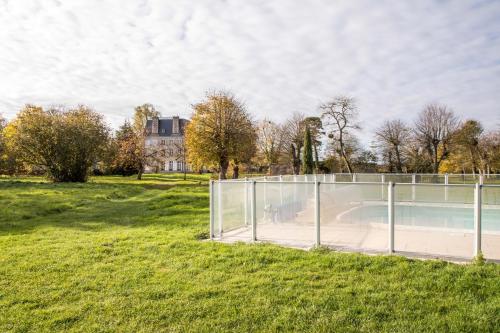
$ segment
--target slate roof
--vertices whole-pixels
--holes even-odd
[[[158,136],[163,137],[176,136],[180,135],[178,134],[172,135],[172,126],[173,120],[170,116],[170,118],[159,118]],[[189,120],[181,118],[179,120],[179,130],[180,134],[184,134],[184,129],[187,124]],[[151,133],[152,125],[152,120],[148,120],[146,126],[147,130],[148,128],[148,133]]]

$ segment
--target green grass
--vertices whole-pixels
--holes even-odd
[[[422,261],[393,256],[371,256],[331,252],[326,250],[306,251],[262,244],[224,244],[202,240],[208,233],[208,201],[207,176],[191,176],[184,182],[179,175],[147,175],[141,182],[128,177],[96,177],[86,184],[52,184],[41,178],[0,178],[0,332],[83,331],[91,332],[228,331],[391,332],[496,332],[500,331],[500,266],[494,264],[460,265],[437,261]]]

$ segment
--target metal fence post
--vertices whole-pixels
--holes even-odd
[[[251,235],[252,239],[252,241],[256,241],[257,239],[257,233],[256,235],[257,228],[256,207],[256,182],[254,179],[252,182],[251,209],[251,215],[252,231]]]
[[[222,240],[223,228],[223,213],[222,194],[222,182],[220,179],[218,182],[218,215],[219,231],[219,235]]]
[[[283,183],[282,185],[283,180],[282,175],[279,176],[280,186],[280,204],[283,205]]]
[[[210,240],[213,240],[214,238],[214,227],[215,221],[214,202],[215,198],[214,197],[214,180],[210,180],[210,186],[209,191],[210,199],[209,197],[210,203]]]
[[[394,250],[394,234],[395,230],[394,225],[394,186],[395,186],[393,182],[389,182],[388,189],[388,223],[389,237],[388,252],[393,254]]]
[[[448,175],[446,172],[444,180],[445,182],[445,201],[448,201],[448,194],[449,190],[448,192],[449,179]]]
[[[264,203],[264,207],[266,207],[267,203],[267,176],[264,176],[264,182],[263,189],[264,195],[263,193]]]
[[[320,242],[320,182],[316,181],[315,182],[315,233],[315,243],[316,247],[319,247],[321,243]]]
[[[381,184],[382,182],[381,189],[381,200],[383,200],[384,196],[384,188],[385,178],[385,174],[382,174],[381,177]]]
[[[416,186],[415,188],[416,180],[416,174],[412,174],[412,201],[415,201],[416,197]]]
[[[484,177],[481,173],[479,176],[479,184],[482,185],[484,184]]]
[[[248,177],[245,177],[245,183],[244,187],[245,193],[245,206],[244,204],[245,223],[246,227],[248,224],[248,211],[249,213],[248,206],[248,200],[249,202],[248,193]]]
[[[297,175],[294,175],[293,178],[293,183],[294,181],[293,188],[293,202],[294,212],[298,211],[297,210],[297,183],[296,185],[297,179]]]
[[[481,217],[482,195],[482,185],[477,183],[476,183],[475,187],[474,204],[474,233],[475,237],[474,246],[474,255],[477,256],[481,254]]]

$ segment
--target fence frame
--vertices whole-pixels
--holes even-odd
[[[412,192],[412,201],[415,201],[415,188],[422,186],[431,186],[444,187],[445,191],[445,201],[448,201],[448,188],[456,186],[474,187],[474,200],[473,204],[474,216],[473,237],[474,241],[473,258],[482,254],[482,197],[483,187],[500,187],[500,185],[483,185],[484,180],[481,174],[476,184],[449,184],[449,175],[445,174],[444,183],[416,183],[416,174],[412,175],[411,183],[385,182],[385,174],[380,174],[382,182],[358,182],[354,174],[351,182],[336,182],[336,174],[332,174],[330,178],[330,182],[326,181],[320,182],[316,175],[312,181],[307,179],[307,174],[304,181],[299,181],[295,175],[291,181],[284,180],[281,175],[277,181],[269,180],[266,176],[262,179],[256,178],[246,178],[243,180],[210,180],[209,185],[210,225],[209,236],[210,240],[216,239],[215,224],[217,221],[219,226],[218,235],[222,239],[224,230],[223,219],[223,202],[222,189],[224,183],[243,183],[245,194],[245,202],[244,207],[245,217],[245,225],[251,225],[251,241],[257,241],[257,210],[256,189],[257,183],[264,184],[264,187],[271,183],[275,183],[279,184],[280,199],[283,204],[283,184],[314,184],[314,222],[315,238],[314,245],[317,247],[321,246],[321,206],[320,187],[322,183],[327,184],[353,184],[357,185],[368,184],[378,184],[383,185],[382,190],[387,184],[388,226],[388,242],[387,249],[388,253],[402,252],[395,250],[395,188],[399,185],[406,185],[411,184]],[[250,211],[250,223],[246,222]],[[216,203],[218,209],[216,218],[215,209]],[[326,176],[323,176],[323,180],[326,180]]]

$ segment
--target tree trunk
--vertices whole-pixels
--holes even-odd
[[[353,172],[353,170],[350,162],[344,149],[344,145],[341,141],[341,153],[342,157],[344,160],[348,169],[348,171],[351,175]]]
[[[397,172],[402,173],[402,168],[401,155],[397,146],[395,147],[396,157],[396,161],[397,163],[396,168]]]
[[[239,177],[239,168],[238,164],[235,164],[233,168],[233,179],[238,179]]]
[[[478,169],[476,163],[474,156],[474,152],[472,147],[469,147],[469,151],[471,160],[472,173],[475,174]]]
[[[141,163],[138,168],[137,180],[141,180],[142,178],[143,173],[144,171],[144,167],[142,163]]]
[[[300,173],[300,148],[297,149],[292,143],[291,149],[292,151],[292,159],[293,171],[295,175],[301,174]]]
[[[319,170],[319,161],[318,156],[317,145],[315,141],[313,141],[314,156],[315,162],[315,173],[317,174]]]
[[[438,174],[439,170],[438,153],[438,147],[437,145],[433,145],[434,150],[433,153],[433,172],[434,174]]]
[[[223,180],[227,179],[226,174],[227,174],[227,170],[229,165],[229,161],[223,157],[223,158],[220,159],[219,179],[222,180]]]

